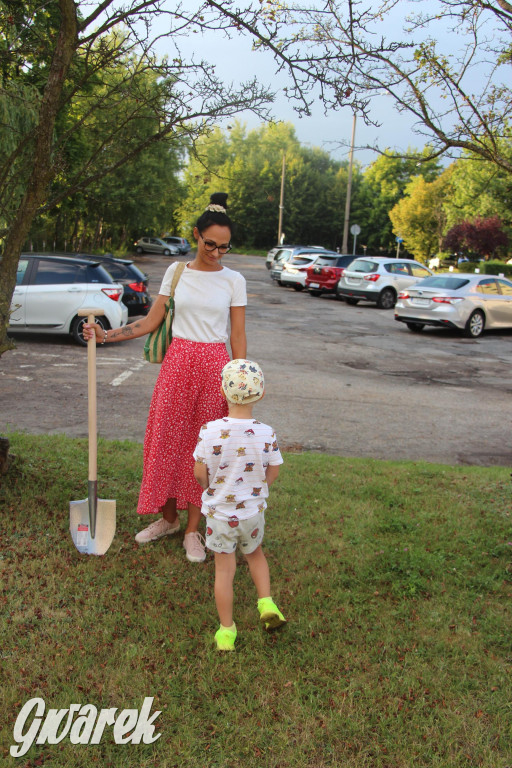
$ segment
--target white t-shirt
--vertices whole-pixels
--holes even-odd
[[[202,494],[202,510],[203,515],[223,520],[236,518],[240,520],[249,518],[266,508],[266,502],[269,492],[265,476],[266,466],[284,463],[273,428],[254,419],[241,419],[227,417],[205,424],[200,431],[194,455],[195,460],[207,465],[209,486]]]
[[[228,337],[230,306],[243,306],[247,305],[246,283],[245,278],[239,273],[226,267],[218,271],[201,271],[190,269],[187,264],[178,282],[175,293],[175,312],[173,322],[173,336],[204,343],[226,342]],[[174,262],[166,271],[158,294],[170,296],[172,278],[178,262]]]

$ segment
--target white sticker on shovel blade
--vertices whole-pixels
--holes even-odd
[[[84,524],[79,524],[77,531],[77,540],[76,544],[78,548],[82,547],[87,548],[88,542],[88,535],[89,529],[88,525]]]

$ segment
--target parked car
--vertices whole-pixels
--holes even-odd
[[[468,338],[478,338],[485,329],[512,327],[512,281],[501,277],[468,273],[438,275],[421,280],[399,294],[395,309],[395,319],[406,324],[410,331],[419,332],[427,325],[462,330]]]
[[[298,244],[283,244],[274,247],[268,251],[266,259],[266,265],[267,269],[271,269],[276,256],[279,252],[283,250],[294,249],[303,249],[307,251],[323,251],[328,250],[322,246],[310,245],[306,246]]]
[[[281,245],[277,245],[268,251],[266,258],[266,267],[270,270],[275,256],[279,250],[287,248],[292,248],[297,246],[287,244],[283,244]]]
[[[141,237],[135,244],[135,249],[138,254],[147,253],[152,253],[163,254],[164,256],[179,255],[180,253],[178,246],[173,244],[169,244],[160,238],[152,237]]]
[[[304,290],[308,267],[316,262],[320,255],[319,253],[310,252],[295,256],[283,264],[279,282],[283,286],[290,286],[299,291]]]
[[[394,307],[399,293],[406,288],[417,281],[432,275],[433,271],[416,261],[408,259],[378,257],[365,257],[357,259],[345,270],[336,287],[336,296],[345,299],[348,304],[356,305],[360,300],[364,300],[376,303],[380,309],[390,309]]]
[[[128,317],[142,315],[147,315],[152,303],[148,287],[148,275],[141,271],[137,265],[131,260],[119,259],[110,255],[98,256],[86,254],[79,254],[80,257],[100,263],[109,273],[115,281],[123,285],[124,291],[122,298],[123,303],[128,307]]]
[[[346,268],[353,262],[355,257],[353,255],[339,254],[330,252],[321,255],[313,265],[307,269],[305,284],[311,296],[319,296],[325,293],[335,293],[338,282]]]
[[[318,254],[325,251],[325,249],[315,246],[287,246],[279,249],[275,255],[271,266],[270,273],[271,278],[280,284],[281,275],[284,264],[290,261],[291,259],[300,255],[309,254]]]
[[[123,286],[115,281],[100,263],[74,256],[63,256],[31,253],[21,255],[18,265],[16,284],[12,299],[9,330],[55,334],[70,334],[77,343],[86,345],[82,332],[83,325],[87,318],[78,316],[78,311],[82,308],[94,307],[103,309],[105,314],[95,319],[104,329],[118,328],[126,324],[129,310],[122,301]]]
[[[161,239],[169,245],[176,246],[181,254],[185,255],[191,250],[191,246],[188,240],[181,237],[168,235],[164,235]]]

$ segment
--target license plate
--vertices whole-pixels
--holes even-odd
[[[318,283],[311,283],[310,282],[309,287],[314,288],[318,288],[320,287]]]
[[[429,299],[419,298],[412,298],[410,303],[416,306],[428,306],[430,303]]]

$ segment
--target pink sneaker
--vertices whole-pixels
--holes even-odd
[[[169,522],[162,517],[141,531],[135,536],[135,540],[138,544],[142,544],[157,540],[167,535],[171,535],[179,531],[180,527],[179,517],[172,523]]]
[[[205,543],[204,539],[199,532],[195,531],[184,535],[183,545],[186,551],[186,557],[191,562],[202,562],[206,559],[205,547]]]

